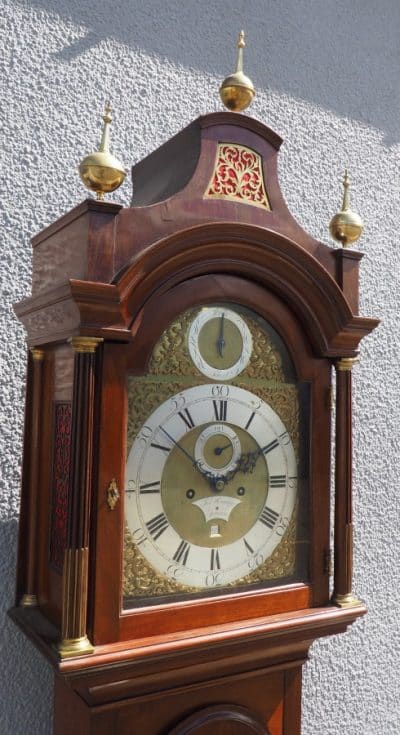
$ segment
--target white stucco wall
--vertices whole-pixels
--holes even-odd
[[[348,165],[353,183],[353,203],[365,220],[365,233],[358,247],[366,254],[362,262],[361,314],[381,317],[382,326],[363,343],[360,366],[355,369],[355,591],[369,605],[369,615],[341,636],[315,643],[304,676],[304,735],[398,735],[400,731],[400,593],[399,589],[400,429],[399,368],[400,346],[399,290],[400,162],[399,47],[400,7],[398,0],[267,0],[197,2],[193,0],[86,0],[1,0],[1,173],[1,338],[0,643],[0,735],[49,735],[51,727],[52,670],[4,615],[13,602],[19,494],[25,362],[24,334],[10,306],[29,293],[31,269],[29,237],[86,197],[75,170],[78,160],[97,146],[103,102],[110,96],[115,112],[112,134],[113,150],[129,167],[200,114],[220,109],[217,89],[222,78],[234,68],[234,41],[241,26],[247,33],[245,68],[257,87],[258,96],[250,112],[286,138],[280,158],[281,185],[293,214],[311,234],[327,242],[327,224],[338,206],[342,169]],[[131,191],[128,180],[114,199],[128,205]]]

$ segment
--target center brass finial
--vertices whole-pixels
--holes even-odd
[[[247,108],[252,101],[255,95],[255,90],[252,81],[243,72],[243,50],[245,46],[244,31],[240,31],[237,44],[238,51],[237,58],[236,71],[232,74],[226,77],[222,83],[219,91],[222,102],[229,110],[239,112]]]

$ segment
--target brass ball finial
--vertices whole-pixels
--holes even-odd
[[[361,218],[357,213],[350,210],[349,205],[350,201],[349,190],[350,182],[346,168],[343,181],[344,192],[343,197],[342,208],[332,219],[329,226],[329,230],[332,238],[339,242],[345,247],[358,240],[363,230],[363,223]]]
[[[79,165],[79,174],[85,186],[90,190],[95,192],[98,199],[104,199],[104,194],[116,190],[123,182],[126,176],[122,163],[109,152],[109,127],[112,121],[111,114],[112,110],[110,102],[106,102],[104,114],[102,118],[104,122],[99,150],[85,157]]]
[[[239,35],[237,44],[238,52],[236,70],[234,73],[226,77],[222,83],[219,91],[222,102],[229,110],[239,112],[247,108],[252,101],[255,95],[255,90],[252,81],[243,72],[243,50],[245,46],[244,33],[242,30]]]

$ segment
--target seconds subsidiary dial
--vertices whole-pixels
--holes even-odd
[[[229,380],[240,374],[246,367],[250,359],[253,347],[251,333],[244,319],[236,312],[225,307],[205,307],[197,314],[190,327],[188,337],[188,346],[190,355],[194,363],[200,372],[209,378],[219,381]]]
[[[249,574],[268,558],[280,542],[293,513],[297,491],[296,460],[292,442],[282,421],[269,405],[251,392],[234,386],[213,384],[192,387],[167,400],[153,412],[137,435],[127,460],[127,499],[126,518],[133,540],[149,563],[157,572],[183,585],[203,589],[229,584]]]

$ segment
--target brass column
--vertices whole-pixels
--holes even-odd
[[[100,338],[88,337],[74,337],[70,340],[75,353],[72,418],[71,461],[67,545],[65,552],[63,574],[63,602],[61,640],[57,648],[62,659],[93,652],[93,647],[87,636],[88,572],[90,505],[92,482],[93,433],[95,385],[95,355],[98,344],[104,340]]]
[[[32,400],[30,411],[26,416],[29,423],[29,505],[27,552],[28,565],[26,571],[25,590],[20,602],[21,607],[34,607],[38,606],[36,573],[37,569],[37,524],[38,498],[40,463],[40,440],[43,370],[43,365],[45,354],[44,350],[32,347],[31,351],[32,361]]]
[[[352,498],[352,367],[357,362],[357,358],[341,358],[336,363],[336,454],[335,495],[334,572],[334,589],[332,601],[340,607],[351,607],[359,605],[360,601],[355,597],[352,591],[353,549]]]

